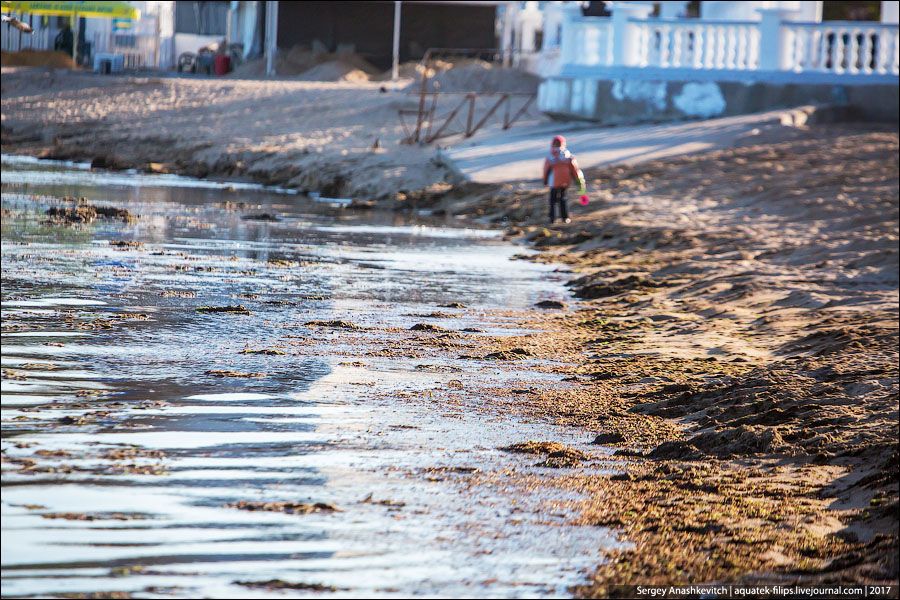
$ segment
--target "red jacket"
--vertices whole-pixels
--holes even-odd
[[[558,153],[553,153],[545,159],[543,170],[543,179],[544,185],[549,185],[554,188],[568,188],[571,184],[573,179],[580,182],[580,172],[576,160],[569,151],[563,148],[558,151]]]

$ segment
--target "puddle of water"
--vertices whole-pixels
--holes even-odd
[[[497,447],[531,438],[577,443],[568,432],[429,401],[427,391],[455,379],[488,382],[545,378],[539,372],[510,372],[483,363],[429,356],[419,359],[370,356],[393,342],[376,328],[407,328],[438,309],[451,316],[429,321],[457,330],[475,326],[490,333],[519,332],[491,310],[529,306],[539,299],[565,297],[559,276],[548,267],[511,259],[522,250],[500,242],[495,232],[447,228],[453,222],[411,221],[392,213],[356,213],[259,188],[146,175],[95,173],[78,166],[3,159],[3,367],[25,377],[3,380],[2,595],[121,591],[182,597],[283,597],[282,593],[241,587],[233,582],[275,580],[334,586],[333,597],[434,595],[502,597],[563,596],[597,561],[599,548],[615,543],[604,529],[564,526],[567,516],[548,506],[574,498],[553,488],[511,493],[503,474],[469,486],[469,472],[535,471],[534,458],[501,453]],[[65,194],[126,207],[142,217],[134,224],[99,222],[82,229],[42,226],[41,211]],[[225,505],[243,500],[334,503],[342,512],[301,515],[236,510]],[[373,330],[344,333],[305,327],[307,321],[344,319]],[[199,306],[244,304],[251,314],[232,316],[199,313]],[[284,347],[285,355],[242,354],[246,348]],[[216,377],[216,369],[264,374],[248,378]],[[53,519],[55,513],[90,513],[95,520]],[[244,215],[277,213],[278,222],[247,221]],[[108,241],[142,241],[140,248],[121,251]],[[223,202],[245,202],[245,211],[226,210]],[[439,308],[449,302],[463,302],[470,310]],[[38,469],[22,470],[23,461],[35,458]]]

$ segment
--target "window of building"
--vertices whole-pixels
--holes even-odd
[[[205,35],[225,35],[227,30],[228,1],[180,1],[175,3],[175,33],[183,33]]]
[[[127,48],[132,48],[136,47],[136,34],[131,34],[115,33],[113,39],[114,45],[118,47]]]

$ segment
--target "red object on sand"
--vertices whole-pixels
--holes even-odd
[[[580,201],[581,205],[585,206],[589,204],[589,199],[588,195],[584,194],[580,196]]]
[[[230,72],[230,56],[226,54],[216,54],[214,61],[214,71],[217,76],[223,76]]]

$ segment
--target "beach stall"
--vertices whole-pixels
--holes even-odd
[[[117,1],[3,1],[2,6],[3,13],[14,13],[20,15],[28,14],[42,16],[55,16],[68,17],[71,23],[72,35],[71,52],[76,65],[78,61],[78,46],[80,19],[109,19],[121,24],[135,21],[140,18],[140,11],[127,2]]]

